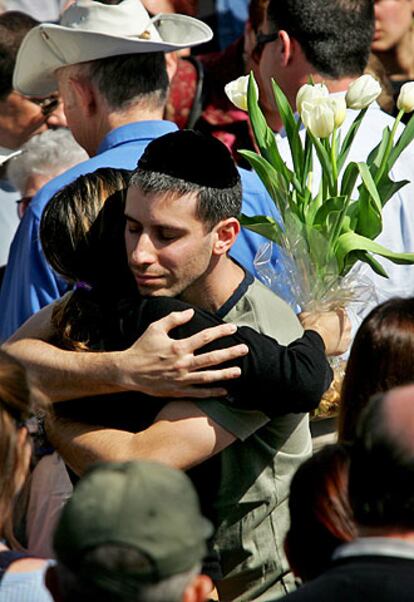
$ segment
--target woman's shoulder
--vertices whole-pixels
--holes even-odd
[[[0,602],[53,602],[53,599],[45,584],[45,574],[48,567],[55,563],[51,560],[45,560],[34,558],[22,558],[12,563],[1,580],[0,587]]]

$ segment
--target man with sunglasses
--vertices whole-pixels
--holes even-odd
[[[19,12],[11,11],[0,15],[0,139],[1,155],[7,156],[13,151],[20,148],[29,138],[48,129],[67,125],[58,98],[55,94],[45,98],[35,97],[25,97],[13,89],[12,80],[13,71],[18,50],[24,37],[38,22],[29,16]],[[15,208],[15,202],[18,198],[19,194],[10,183],[6,176],[6,166],[0,168],[0,277],[6,263],[10,244],[19,222]]]
[[[275,132],[280,129],[281,121],[275,105],[270,78],[277,80],[294,108],[298,89],[312,78],[315,83],[324,82],[332,94],[344,95],[350,83],[362,75],[367,64],[375,25],[374,0],[354,0],[350,3],[339,0],[270,0],[262,35],[258,40],[261,52],[260,67],[263,83],[269,102],[273,102],[274,110],[269,124]],[[414,145],[410,144],[400,156],[389,173],[392,181],[405,180],[409,183],[396,192],[383,209],[383,231],[375,241],[397,252],[413,252],[414,248],[414,166]],[[371,282],[375,292],[372,296],[372,302],[363,307],[366,313],[379,302],[396,295],[405,296],[414,294],[414,267],[410,265],[396,265],[380,257],[376,257],[389,274],[388,279],[378,275],[366,264],[359,266],[359,276]],[[380,142],[383,130],[387,127],[392,130],[395,120],[381,110],[375,101],[368,108],[348,155],[348,161],[365,162],[373,148]],[[342,140],[357,113],[348,108],[346,120],[341,127]],[[279,147],[283,156],[289,161],[290,153],[286,138]],[[351,315],[356,328],[359,319]],[[314,182],[319,177],[314,171]],[[400,125],[398,132],[403,131]]]

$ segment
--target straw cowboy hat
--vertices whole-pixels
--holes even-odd
[[[43,23],[32,29],[23,40],[17,56],[13,80],[13,87],[23,94],[29,96],[45,96],[57,89],[55,71],[60,67],[119,55],[162,51],[167,52],[197,45],[209,41],[212,37],[212,31],[206,24],[192,17],[176,14],[160,14],[151,19],[139,0],[123,0],[119,5],[105,5],[93,0],[79,0],[63,13],[60,24]]]

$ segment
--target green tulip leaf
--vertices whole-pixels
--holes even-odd
[[[345,263],[344,274],[348,272],[351,268],[358,260],[364,263],[366,263],[372,268],[374,272],[383,277],[388,279],[388,274],[380,263],[371,255],[365,251],[356,251],[351,253],[346,256]]]
[[[286,132],[292,156],[293,163],[296,174],[301,178],[300,174],[303,174],[304,153],[301,139],[299,133],[300,124],[295,115],[290,104],[282,90],[272,78],[272,85],[275,101]]]
[[[338,172],[339,173],[344,165],[350,150],[352,144],[356,134],[360,126],[365,114],[367,109],[364,109],[359,112],[357,116],[354,120],[346,135],[339,151],[337,160]]]
[[[314,224],[320,226],[327,226],[333,223],[330,215],[334,213],[336,215],[341,212],[344,206],[345,200],[346,202],[346,197],[342,196],[332,197],[325,200],[317,212],[314,219]]]
[[[317,156],[322,167],[322,173],[327,179],[330,187],[334,186],[331,161],[330,157],[326,149],[319,139],[316,137],[308,130],[307,133],[315,149]]]
[[[249,78],[247,98],[248,102],[248,109],[252,127],[256,142],[262,156],[272,165],[283,174],[286,179],[290,179],[289,171],[281,157],[276,142],[274,132],[268,126],[265,118],[261,110],[259,105],[254,76],[251,72]]]
[[[359,216],[357,230],[358,234],[372,239],[379,235],[382,230],[382,205],[377,188],[368,167],[365,163],[359,162],[357,165],[362,182],[358,189],[359,191],[359,200],[357,201],[359,205]]]
[[[391,152],[388,161],[388,170],[391,169],[394,164],[401,154],[409,144],[413,141],[414,137],[414,114],[413,114],[404,129]]]
[[[380,181],[377,185],[378,192],[382,203],[382,208],[389,201],[391,197],[409,182],[408,180],[404,180],[397,182],[392,181],[389,177],[387,173],[384,173]]]
[[[385,152],[388,146],[391,134],[391,129],[388,127],[384,128],[382,138],[379,144],[375,147],[372,150],[369,154],[366,162],[369,167],[374,178],[376,173],[380,166],[384,158]]]
[[[397,253],[390,250],[376,242],[353,232],[348,232],[341,235],[336,242],[335,254],[342,272],[345,264],[345,259],[348,254],[357,251],[364,251],[384,257],[397,264],[414,264],[414,253]]]
[[[347,166],[342,177],[340,192],[341,195],[351,196],[355,186],[357,179],[359,175],[359,170],[356,162],[350,162]]]
[[[284,243],[284,232],[282,228],[274,218],[259,215],[255,216],[247,216],[243,213],[239,218],[240,223],[243,227],[264,237],[282,246]]]
[[[283,218],[288,205],[287,201],[289,196],[287,186],[285,181],[281,174],[264,158],[252,151],[245,150],[240,152],[241,155],[246,158],[259,177],[261,179],[269,194],[276,204]]]

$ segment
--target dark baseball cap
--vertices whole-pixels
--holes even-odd
[[[155,583],[173,575],[188,571],[201,562],[207,551],[206,540],[214,533],[211,523],[202,516],[197,494],[190,480],[184,472],[153,461],[133,461],[129,462],[97,464],[81,479],[63,510],[54,535],[54,548],[58,561],[89,582],[112,591],[127,591],[131,593],[144,583]],[[122,570],[105,568],[84,560],[88,552],[100,546],[110,544],[132,548],[140,552],[147,561]]]

